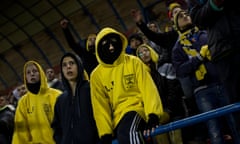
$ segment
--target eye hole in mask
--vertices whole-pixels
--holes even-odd
[[[115,44],[119,43],[117,39],[118,38],[106,38],[108,37],[104,38],[102,42],[101,41],[101,46],[105,48],[109,48],[109,47],[111,43],[114,47],[115,45]]]

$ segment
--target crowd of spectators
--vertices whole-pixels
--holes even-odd
[[[23,82],[10,91],[8,95],[0,94],[0,144],[46,143],[51,144],[60,144],[75,143],[82,144],[91,143],[109,144],[116,140],[121,144],[134,143],[141,144],[145,143],[152,144],[240,144],[240,137],[239,112],[171,131],[152,137],[151,132],[162,125],[195,115],[213,110],[240,101],[239,72],[240,63],[239,48],[240,27],[239,11],[233,0],[186,0],[187,7],[175,2],[167,3],[168,19],[173,26],[166,25],[167,31],[161,30],[157,21],[145,21],[143,15],[140,10],[132,9],[129,13],[138,30],[127,37],[124,33],[109,27],[104,27],[98,32],[89,34],[84,45],[76,41],[68,27],[70,21],[66,19],[61,19],[60,24],[71,51],[63,55],[59,64],[60,70],[59,79],[53,68],[44,68],[36,61],[27,61],[23,68]]]

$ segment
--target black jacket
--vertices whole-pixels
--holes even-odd
[[[90,88],[89,81],[83,79],[83,67],[81,66],[81,62],[79,62],[79,58],[72,54],[69,53],[62,57],[61,64],[64,57],[70,56],[77,61],[78,67],[78,71],[77,84],[76,89],[75,96],[73,96],[70,86],[68,82],[61,72],[62,79],[65,89],[62,95],[59,96],[56,102],[55,106],[54,115],[54,119],[52,125],[53,130],[54,128],[54,139],[56,142],[56,144],[94,144],[98,143],[98,134],[97,129],[93,115],[90,93]]]
[[[205,4],[201,5],[197,5],[191,9],[190,15],[194,23],[198,26],[208,30],[208,42],[209,48],[212,58],[213,61],[216,61],[228,55],[230,56],[238,51],[239,54],[240,45],[239,40],[240,42],[240,10],[239,6],[235,0],[225,0],[223,4],[223,9],[219,11],[215,10],[210,3],[210,0],[208,0]]]
[[[0,113],[0,144],[11,144],[12,137],[14,128],[14,109],[13,111],[10,107],[6,106],[3,108],[1,108]]]

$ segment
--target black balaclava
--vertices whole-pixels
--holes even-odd
[[[39,94],[38,93],[40,89],[40,83],[41,85],[40,80],[39,82],[31,84],[29,83],[27,83],[27,87],[29,91],[35,94]]]
[[[109,64],[113,64],[115,60],[119,57],[122,50],[122,41],[119,35],[114,33],[109,33],[111,34],[108,34],[101,39],[98,44],[98,53],[99,57],[104,63]],[[114,52],[112,54],[109,49],[111,43],[114,48]],[[105,41],[107,42],[104,42]]]

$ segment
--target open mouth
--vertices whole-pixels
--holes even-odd
[[[71,76],[72,74],[73,76],[73,72],[69,71],[68,70],[67,75]]]
[[[35,78],[31,78],[30,81],[32,82],[36,82],[36,79]]]

